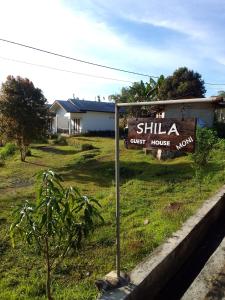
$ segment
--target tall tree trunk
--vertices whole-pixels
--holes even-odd
[[[46,248],[46,267],[47,271],[46,282],[46,293],[48,300],[53,300],[52,296],[51,295],[51,270],[49,256],[49,250],[48,239],[46,236],[45,240]]]

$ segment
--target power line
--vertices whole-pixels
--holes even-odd
[[[20,43],[4,39],[0,38],[0,42],[1,41],[12,44],[27,48],[37,51],[49,54],[60,57],[83,63],[99,67],[104,68],[105,68],[121,72],[142,76],[155,78],[159,78],[158,76],[154,76],[146,74],[136,72],[123,69],[109,66],[95,63],[68,56],[61,54],[38,48]]]
[[[18,60],[9,58],[3,57],[0,56],[0,60],[1,59],[18,63],[20,63],[33,66],[45,68],[53,70],[65,72],[74,74],[84,76],[96,78],[101,79],[116,81],[121,82],[129,83],[133,83],[133,81],[131,81],[120,79],[108,77],[101,76],[89,74],[87,73],[78,72],[69,70],[63,69],[58,68],[45,65],[40,64],[32,63],[25,61]]]
[[[0,42],[1,41],[12,44],[31,49],[37,51],[60,57],[87,64],[99,67],[113,70],[126,73],[153,78],[159,79],[158,78],[160,77],[137,72],[127,70],[119,68],[109,66],[95,63],[64,55],[46,50],[27,45],[20,43],[0,38]],[[60,69],[48,66],[41,65],[29,63],[28,62],[18,61],[12,59],[12,61],[28,64],[32,65],[51,69],[59,71],[67,72],[72,73],[79,75],[87,76],[111,80],[124,82],[133,83],[133,81],[121,80],[118,79],[105,77],[83,73]],[[206,82],[205,84],[207,85],[220,86],[225,86],[225,83],[210,83]],[[4,59],[10,60],[11,59],[0,57]]]
[[[73,71],[59,68],[54,67],[41,64],[31,63],[32,62],[23,61],[5,57],[0,56],[0,59],[24,64],[39,67],[54,70],[63,72],[70,73],[82,76],[91,77],[100,79],[109,80],[120,82],[129,83],[134,83],[134,81],[126,80],[115,78],[107,77],[98,75],[94,75],[86,73]],[[211,85],[213,87],[211,88],[216,88],[218,86],[225,86],[225,83],[210,83],[206,82],[205,84],[207,85]]]
[[[206,85],[219,86],[225,86],[225,83],[205,83]]]

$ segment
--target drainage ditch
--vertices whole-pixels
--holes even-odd
[[[216,222],[212,224],[212,225],[206,234],[203,240],[198,247],[183,265],[179,271],[177,272],[175,276],[170,279],[166,285],[154,298],[156,300],[163,300],[167,299],[176,300],[180,299],[203,268],[205,264],[209,258],[217,248],[220,244],[225,236],[225,219],[223,214]]]

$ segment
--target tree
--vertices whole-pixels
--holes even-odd
[[[42,254],[45,261],[46,271],[46,293],[49,300],[52,300],[51,285],[51,281],[52,272],[63,260],[70,250],[77,250],[80,246],[82,241],[94,228],[96,219],[103,220],[96,206],[101,206],[95,199],[82,196],[76,188],[64,188],[61,184],[62,178],[51,170],[42,173],[40,177],[42,179],[35,205],[27,201],[21,206],[14,211],[14,221],[10,228],[10,233],[13,245],[15,247],[15,236],[18,235],[29,245],[34,244],[38,251]]]
[[[115,101],[128,103],[137,102],[145,102],[157,100],[158,96],[158,92],[161,85],[164,80],[164,76],[163,78],[162,74],[158,80],[154,80],[153,78],[150,78],[149,82],[144,83],[143,81],[138,82],[134,82],[132,85],[127,88],[123,87],[120,94],[112,95],[111,94],[110,98]],[[141,116],[139,115],[146,116],[152,113],[152,108],[148,107],[137,107],[133,108],[128,108],[128,114],[134,116]]]
[[[220,96],[224,98],[225,98],[225,91],[224,90],[220,90],[219,92],[218,90],[218,96]]]
[[[8,140],[15,140],[19,148],[21,155],[21,161],[25,161],[27,151],[28,147],[32,140],[37,138],[44,134],[46,127],[47,112],[46,99],[39,88],[35,88],[32,82],[26,78],[8,76],[6,82],[2,84],[0,95],[0,135],[2,135]]]
[[[185,67],[181,67],[174,72],[172,76],[168,76],[162,83],[159,89],[158,98],[164,100],[171,99],[200,98],[204,97],[206,90],[204,86],[204,82],[201,78],[201,76],[199,73],[192,71],[194,70],[189,70]]]

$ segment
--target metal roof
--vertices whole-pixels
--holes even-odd
[[[143,106],[148,105],[146,106],[153,105],[162,105],[181,104],[187,104],[204,103],[221,104],[219,103],[223,100],[222,97],[210,97],[208,98],[201,98],[187,99],[169,100],[162,100],[145,102],[141,102],[123,103],[119,103],[115,104],[119,107],[134,106]]]
[[[67,112],[73,113],[80,112],[79,109],[75,108],[77,107],[73,105],[70,101],[60,100],[56,100],[52,105],[50,109],[51,111],[51,109],[55,103],[57,103]]]
[[[103,112],[107,112],[114,113],[115,111],[115,103],[104,102],[90,101],[84,100],[71,99],[67,100],[55,100],[55,102],[51,105],[50,109],[51,111],[56,102],[57,103],[67,112],[74,113],[80,113],[88,111]]]
[[[69,101],[75,105],[80,111],[88,111],[105,112],[109,112],[114,113],[115,111],[115,103],[105,102],[90,101],[84,100],[70,99],[67,101]]]

